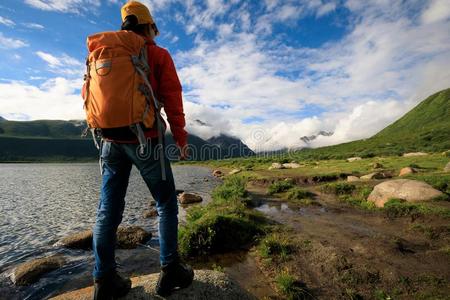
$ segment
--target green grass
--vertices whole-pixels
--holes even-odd
[[[293,183],[291,181],[281,180],[273,183],[268,186],[268,193],[271,195],[278,193],[285,192],[292,188],[293,187]]]
[[[287,299],[292,300],[309,299],[313,299],[312,295],[309,292],[306,288],[305,285],[300,282],[293,276],[288,273],[289,272],[284,271],[279,274],[275,279],[278,289],[285,295]]]
[[[291,242],[286,235],[283,235],[279,233],[272,233],[261,240],[259,244],[257,249],[259,254],[262,258],[267,259],[278,258],[284,261],[288,259],[289,255],[290,255],[295,251],[295,247]]]
[[[406,216],[417,217],[421,215],[430,214],[439,215],[446,218],[450,218],[450,209],[446,208],[433,206],[422,203],[409,203],[403,200],[399,199],[390,199],[384,206],[384,210],[389,217],[402,217]]]
[[[356,190],[356,186],[353,184],[351,184],[343,182],[338,182],[336,183],[332,183],[326,184],[321,187],[321,190],[326,193],[329,193],[337,195],[347,195],[351,194]]]
[[[238,176],[233,176],[225,179],[223,184],[215,189],[212,195],[213,201],[205,206],[192,207],[188,212],[185,225],[181,226],[179,232],[179,250],[181,255],[185,257],[190,257],[230,251],[238,249],[255,242],[257,237],[265,233],[266,220],[263,215],[246,207],[245,200],[245,187],[246,179]]]

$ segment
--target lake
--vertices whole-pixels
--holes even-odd
[[[90,254],[57,249],[52,246],[57,240],[66,235],[92,227],[95,221],[95,216],[99,198],[99,192],[101,181],[99,165],[94,163],[66,163],[64,164],[0,164],[0,270],[3,274],[1,286],[8,285],[6,275],[8,270],[14,266],[33,257],[64,252],[75,260]],[[151,195],[137,170],[133,168],[126,197],[126,205],[122,224],[138,225],[153,233],[153,244],[157,238],[157,218],[145,219],[142,215],[144,210],[148,208]],[[177,189],[198,193],[203,197],[206,204],[210,199],[210,193],[219,181],[212,176],[210,169],[196,166],[174,166],[173,170]],[[185,213],[184,209],[180,208],[181,219]]]

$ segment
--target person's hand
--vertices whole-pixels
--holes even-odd
[[[180,155],[179,160],[187,160],[189,157],[189,153],[188,149],[189,151],[188,145],[185,145],[181,147],[179,146],[180,151]]]

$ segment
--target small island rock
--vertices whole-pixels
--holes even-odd
[[[188,204],[200,202],[203,200],[201,196],[195,194],[189,193],[183,192],[185,193],[180,194],[178,198],[179,202],[182,204]]]
[[[16,285],[29,285],[39,280],[41,276],[47,273],[57,269],[64,265],[65,261],[64,257],[60,255],[56,255],[48,257],[40,258],[31,260],[21,264],[14,269],[12,273],[10,278],[12,282]]]

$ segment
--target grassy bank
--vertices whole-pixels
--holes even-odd
[[[247,207],[247,202],[245,186],[247,179],[239,176],[233,176],[225,179],[223,183],[213,191],[211,202],[205,206],[195,206],[189,209],[187,214],[186,223],[180,228],[179,235],[179,249],[182,256],[187,257],[193,257],[215,253],[220,253],[245,248],[254,244],[268,229],[267,221],[263,215]]]

